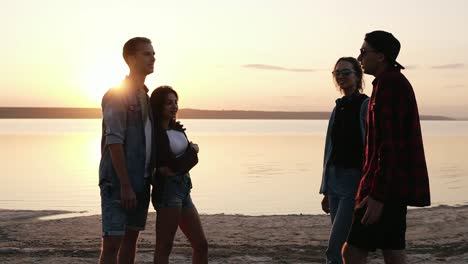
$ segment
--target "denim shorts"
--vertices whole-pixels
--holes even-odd
[[[173,176],[165,177],[161,180],[155,182],[155,186],[153,187],[152,198],[152,202],[155,209],[162,208],[190,208],[194,207],[190,194],[192,186],[191,179],[189,174],[182,174]]]
[[[120,188],[109,184],[104,184],[100,186],[102,220],[102,232],[103,236],[120,236],[124,235],[126,230],[137,230],[139,231],[144,230],[146,223],[150,197],[150,186],[148,182],[143,192],[135,193],[137,200],[137,208],[130,210],[125,210],[121,205]]]

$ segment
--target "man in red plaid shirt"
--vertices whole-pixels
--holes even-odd
[[[343,248],[344,263],[366,263],[368,251],[374,251],[378,248],[383,250],[384,259],[386,263],[406,263],[405,248],[406,218],[407,206],[426,206],[430,205],[429,183],[421,132],[418,110],[414,92],[411,85],[404,75],[400,71],[405,68],[396,61],[400,48],[400,43],[392,34],[384,31],[374,31],[367,33],[358,58],[365,73],[375,76],[372,94],[370,99],[367,120],[367,133],[363,174],[356,198],[356,207],[353,224],[346,243]]]

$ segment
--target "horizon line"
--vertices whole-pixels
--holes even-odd
[[[212,110],[189,108],[181,108],[179,111],[179,118],[182,119],[285,119],[308,120],[328,120],[330,116],[331,111],[287,111],[265,110]],[[82,107],[0,107],[0,118],[5,119],[45,118],[102,118],[102,112],[101,108]],[[448,116],[429,114],[431,115],[420,114],[420,118],[426,120],[468,120],[467,117],[456,118]]]

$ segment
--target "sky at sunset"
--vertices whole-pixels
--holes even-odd
[[[160,85],[171,85],[179,92],[181,108],[241,110],[330,111],[339,95],[333,83],[331,73],[335,61],[342,56],[357,56],[365,33],[378,29],[392,32],[400,41],[402,46],[398,61],[408,68],[403,71],[413,85],[421,113],[468,118],[468,37],[466,33],[468,1],[397,0],[391,1],[235,0],[160,1],[94,0],[1,0],[0,17],[0,70],[1,106],[88,107],[100,107],[101,97],[108,88],[119,83],[129,71],[121,56],[123,43],[136,35],[151,38],[156,54],[155,72],[147,77],[147,86],[152,90]],[[370,95],[372,77],[367,75],[365,92]]]

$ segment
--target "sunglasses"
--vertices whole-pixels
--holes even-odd
[[[342,70],[336,70],[332,72],[333,76],[335,76],[336,77],[341,75],[342,76],[348,76],[353,73],[355,73],[355,71],[348,69],[344,69]]]
[[[360,51],[360,56],[364,56],[368,53],[373,52],[379,52],[375,50],[367,50],[363,48],[361,48]]]

